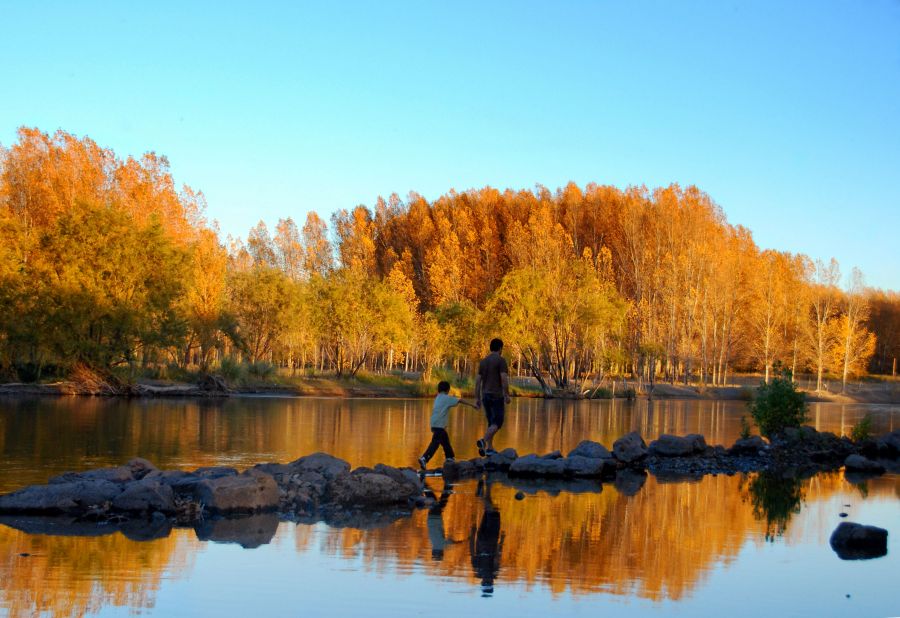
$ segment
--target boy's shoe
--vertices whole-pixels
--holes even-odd
[[[422,470],[427,470],[427,463],[426,459],[422,456],[418,457],[418,462]]]
[[[484,439],[477,439],[476,444],[478,451],[479,456],[484,457],[485,455],[485,451],[486,443]]]
[[[445,463],[455,463],[455,458],[451,457],[449,457],[445,459]]]
[[[492,448],[485,451],[485,456],[490,457],[490,456],[498,454],[498,450],[497,452],[496,450]]]

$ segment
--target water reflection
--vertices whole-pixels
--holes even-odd
[[[447,486],[441,478],[426,479],[435,504],[409,517],[366,524],[362,528],[283,523],[272,514],[205,522],[193,529],[175,529],[163,538],[140,542],[137,535],[112,532],[98,536],[67,537],[35,520],[12,522],[30,532],[0,525],[0,607],[12,616],[91,614],[106,606],[151,609],[156,596],[169,580],[190,578],[195,560],[213,543],[244,547],[253,552],[273,552],[289,562],[320,551],[381,575],[421,573],[441,581],[455,580],[481,595],[502,595],[508,589],[546,588],[556,596],[604,593],[662,601],[687,599],[712,573],[737,561],[747,544],[824,545],[838,520],[834,506],[859,502],[864,498],[837,472],[783,485],[778,477],[707,477],[696,483],[660,483],[651,475],[634,495],[632,483],[621,492],[613,486],[519,482],[499,476]],[[895,504],[900,488],[900,476],[869,479],[867,499]],[[255,578],[292,578],[289,568],[282,573],[246,574],[251,586]],[[385,579],[383,585],[404,586],[402,580]],[[524,501],[514,498],[518,491],[526,492]]]
[[[402,466],[414,465],[422,444],[429,440],[429,400],[366,400],[275,398],[235,398],[224,401],[116,400],[97,398],[16,399],[0,397],[0,491],[9,491],[68,470],[118,464],[134,456],[142,456],[165,468],[191,468],[206,465],[250,466],[261,461],[288,461],[315,451],[327,451],[358,465],[371,465],[378,462]],[[559,401],[518,399],[512,405],[497,447],[513,446],[521,453],[569,450],[586,437],[608,445],[627,432],[638,429],[648,441],[662,433],[702,433],[709,443],[731,444],[740,434],[740,417],[747,413],[743,401],[655,401],[650,408],[646,401]],[[889,430],[900,424],[900,406],[813,404],[812,415],[817,429],[845,432],[868,411],[872,414],[876,432]],[[483,431],[483,416],[472,411],[458,409],[451,413],[449,431],[463,458],[475,456],[475,441]]]

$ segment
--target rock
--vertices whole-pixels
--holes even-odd
[[[130,465],[102,468],[79,472],[67,472],[61,475],[51,478],[48,482],[51,484],[63,484],[80,481],[106,481],[114,483],[126,483],[135,480]]]
[[[876,439],[875,443],[880,456],[892,458],[897,458],[900,453],[900,429],[897,429]]]
[[[350,472],[350,464],[343,460],[332,456],[326,453],[318,452],[300,458],[288,464],[294,473],[302,474],[311,471],[319,474],[329,481],[332,481],[340,476]]]
[[[201,478],[214,479],[233,476],[237,476],[238,472],[235,468],[224,466],[208,466],[196,469],[192,474]]]
[[[271,513],[229,518],[207,519],[195,525],[195,533],[199,540],[220,543],[235,543],[246,549],[255,548],[268,543],[273,539],[277,530],[279,523],[278,517]]]
[[[561,451],[555,450],[551,452],[544,455],[540,456],[541,459],[549,460],[553,460],[562,458]]]
[[[514,461],[519,457],[515,449],[509,448],[489,456],[485,459],[484,464],[485,468],[492,469],[507,470],[512,463]]]
[[[149,461],[140,457],[129,460],[130,461],[125,465],[130,469],[132,478],[135,480],[142,480],[147,474],[158,471],[157,467]]]
[[[649,447],[649,453],[655,455],[666,457],[681,457],[688,456],[703,452],[706,448],[705,438],[698,434],[690,434],[684,437],[675,436],[670,434],[663,434],[656,440],[652,442]]]
[[[564,473],[579,478],[599,478],[603,476],[605,472],[611,472],[615,470],[615,465],[611,456],[608,458],[591,458],[576,455],[567,457],[562,460],[564,463]]]
[[[881,474],[885,472],[885,467],[877,462],[869,460],[861,455],[854,454],[847,457],[844,462],[845,470],[852,472],[859,472],[875,474]]]
[[[869,526],[851,522],[841,522],[830,537],[830,545],[842,560],[855,560],[881,557],[887,554],[887,530],[873,526]]]
[[[583,457],[597,459],[604,459],[611,458],[612,454],[600,443],[588,440],[583,440],[573,450],[568,453],[568,457],[578,456]]]
[[[442,469],[442,473],[445,478],[458,478],[472,476],[477,473],[477,468],[475,462],[468,460],[459,460],[452,462],[445,461]]]
[[[86,510],[90,507],[114,500],[123,490],[122,485],[105,480],[78,480],[71,482],[29,486],[20,490],[0,497],[0,513],[29,513],[40,514],[63,513],[79,513]]]
[[[619,493],[626,496],[635,496],[645,484],[647,476],[646,472],[642,470],[635,470],[627,468],[617,471],[613,485]]]
[[[634,463],[643,459],[647,456],[647,448],[646,444],[638,432],[634,431],[616,440],[613,446],[613,453],[616,459],[624,463],[629,464]]]
[[[732,456],[749,455],[757,455],[765,451],[768,445],[764,439],[758,435],[754,435],[747,438],[738,439],[734,444],[727,452]]]
[[[192,497],[212,513],[225,513],[256,512],[277,509],[280,498],[279,488],[272,477],[251,469],[239,475],[229,475],[211,478],[204,478],[189,486]]]
[[[508,472],[510,476],[545,476],[560,477],[565,476],[566,472],[565,460],[558,458],[549,458],[541,457],[535,454],[531,454],[517,459],[511,464]]]
[[[525,496],[524,492],[520,491],[517,491],[515,495],[515,499],[519,501],[524,500]]]
[[[399,483],[407,485],[410,492],[416,494],[422,493],[424,486],[417,472],[410,468],[397,468],[378,463],[374,468],[374,472],[388,476]]]
[[[156,479],[151,478],[131,483],[112,501],[112,506],[115,510],[133,512],[148,512],[157,511],[165,513],[175,513],[175,495],[171,486]]]
[[[361,467],[354,470],[349,474],[339,476],[331,483],[329,495],[332,502],[345,507],[366,507],[396,505],[406,505],[416,498],[420,490],[405,482],[401,482],[389,475],[370,469]]]

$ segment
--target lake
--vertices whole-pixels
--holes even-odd
[[[888,474],[857,485],[832,472],[801,481],[764,475],[707,476],[699,482],[665,483],[650,477],[634,484],[510,482],[503,474],[446,485],[439,476],[425,479],[437,505],[407,517],[384,516],[349,527],[279,521],[273,514],[204,524],[196,529],[177,529],[165,538],[140,542],[120,532],[82,537],[33,535],[0,525],[0,614],[12,616],[127,615],[177,616],[410,615],[507,614],[523,616],[615,613],[619,615],[897,615],[900,611],[896,575],[900,570],[900,476]],[[315,451],[326,451],[357,465],[412,465],[429,440],[429,400],[405,400],[242,397],[219,401],[0,398],[0,491],[9,491],[66,471],[121,463],[139,455],[162,467],[190,469],[203,465],[246,467],[261,461],[288,461]],[[571,449],[584,438],[610,445],[618,437],[636,428],[648,441],[662,433],[703,433],[709,443],[730,444],[739,436],[743,402],[693,401],[552,401],[515,399],[496,446],[514,446],[521,454]],[[827,543],[843,512],[849,520],[888,528],[888,556],[866,561],[841,561]],[[900,427],[900,406],[812,404],[810,425],[843,434],[868,412],[878,433]],[[459,457],[472,457],[484,423],[479,413],[463,408],[451,413],[450,435]]]

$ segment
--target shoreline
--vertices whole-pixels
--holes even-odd
[[[433,398],[430,385],[418,380],[393,380],[389,383],[381,383],[376,379],[342,379],[331,377],[297,379],[292,383],[262,382],[229,386],[220,381],[195,383],[183,382],[138,381],[123,388],[116,389],[79,384],[73,381],[61,381],[50,383],[0,383],[0,396],[23,397],[41,396],[58,397],[65,396],[147,398],[225,398],[233,396],[260,395],[291,397],[368,398]],[[656,384],[651,395],[644,393],[628,396],[617,394],[615,399],[678,400],[749,401],[756,387],[746,386],[708,387]],[[869,389],[846,394],[818,393],[801,389],[808,403],[881,404],[900,404],[900,385],[893,388]],[[512,397],[575,400],[610,400],[612,397],[576,397],[566,394],[546,395],[534,389],[514,385]],[[473,398],[473,393],[468,389],[455,389],[463,398]]]

